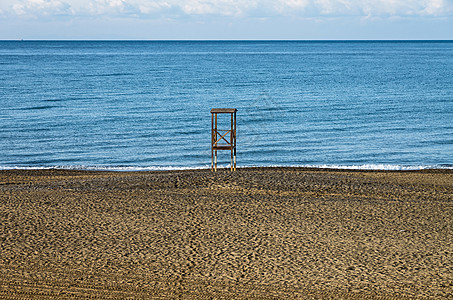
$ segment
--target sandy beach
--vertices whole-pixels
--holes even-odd
[[[0,298],[17,299],[53,298],[262,299],[453,299],[453,170],[391,171],[355,171],[299,168],[245,168],[236,172],[201,170],[149,172],[116,172],[49,170],[14,170],[0,171]]]

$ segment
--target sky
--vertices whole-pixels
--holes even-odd
[[[33,39],[39,40],[284,40],[453,40],[453,0],[0,0],[0,39],[7,40]]]

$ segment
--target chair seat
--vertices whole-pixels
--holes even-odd
[[[216,145],[218,146],[213,146],[212,149],[217,150],[229,150],[234,149],[234,146],[230,145]]]

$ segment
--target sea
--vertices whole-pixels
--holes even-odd
[[[453,41],[0,41],[0,169],[72,169],[128,171],[135,170],[169,170],[209,168],[211,163],[211,108],[237,108],[237,167],[264,166],[296,166],[326,168],[402,170],[438,168],[453,169]],[[218,160],[219,167],[229,167],[231,153],[220,150]],[[219,128],[229,129],[229,118],[219,118]]]

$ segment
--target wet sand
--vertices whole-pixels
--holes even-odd
[[[84,298],[233,299],[415,299],[453,299],[453,170],[432,170],[399,172],[383,171],[355,171],[291,168],[247,168],[236,172],[200,170],[157,172],[99,172],[56,170],[18,170],[0,171],[0,298]]]

